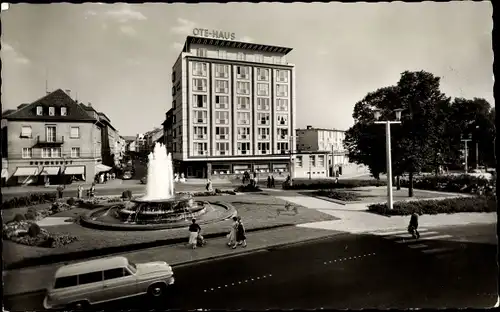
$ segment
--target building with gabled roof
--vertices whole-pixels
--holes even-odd
[[[111,166],[102,165],[102,130],[106,126],[100,119],[98,114],[90,114],[65,91],[58,89],[31,103],[18,106],[15,110],[3,111],[2,122],[7,140],[5,151],[2,156],[7,168],[1,175],[7,179],[7,184],[24,184],[65,183],[74,179],[90,182],[94,180],[94,176],[101,172],[110,170]]]

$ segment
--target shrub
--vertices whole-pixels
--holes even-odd
[[[18,222],[25,221],[26,219],[24,215],[23,214],[19,214],[19,213],[15,215],[13,220],[14,222]]]
[[[360,199],[361,198],[357,193],[351,192],[342,191],[328,190],[322,190],[312,193],[315,195],[322,196],[326,197],[343,201],[356,201]]]
[[[442,175],[438,176],[432,175],[414,178],[413,184],[414,188],[418,189],[427,190],[437,190],[450,192],[465,193],[470,193],[474,186],[485,186],[491,183],[486,178],[465,174],[460,175]],[[409,180],[404,178],[401,182],[401,186],[405,187],[409,187]]]
[[[467,212],[493,212],[497,210],[496,200],[496,196],[478,196],[472,197],[455,198],[439,200],[427,200],[403,202],[395,202],[392,210],[387,210],[387,203],[369,205],[368,210],[372,212],[384,215],[409,215],[413,213],[424,214],[452,213]]]
[[[216,188],[215,191],[215,193],[219,194],[222,193],[220,189]]]
[[[132,197],[132,192],[129,190],[125,190],[127,191],[123,191],[122,196],[123,200],[124,199],[130,200]]]
[[[25,215],[25,219],[28,220],[32,220],[30,221],[36,220],[36,214],[33,212],[28,211]]]
[[[34,223],[32,223],[29,228],[28,231],[29,236],[32,237],[36,237],[41,233],[41,229],[38,224]]]
[[[70,197],[67,201],[67,204],[71,206],[75,205],[75,199],[71,197],[71,199]]]
[[[284,189],[302,190],[327,189],[356,188],[358,187],[375,186],[386,186],[386,181],[373,179],[367,180],[339,180],[337,183],[333,180],[320,180],[298,181],[294,181],[293,185],[291,185],[284,183],[283,186]]]
[[[51,202],[55,201],[57,197],[55,192],[53,193],[35,193],[28,196],[19,197],[15,197],[1,204],[1,209],[8,209],[24,207],[34,205],[42,204],[47,202]]]

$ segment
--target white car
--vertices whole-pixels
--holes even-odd
[[[147,294],[153,297],[159,297],[165,294],[168,287],[174,283],[173,271],[170,265],[163,261],[136,264],[129,262],[127,258],[119,256],[82,262],[63,266],[56,271],[53,286],[47,290],[47,294],[43,302],[44,309],[55,309],[66,308],[75,309],[87,308],[92,305],[139,295]]]

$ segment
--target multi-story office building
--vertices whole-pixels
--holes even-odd
[[[177,171],[183,173],[188,177],[205,177],[238,174],[248,171],[266,175],[273,172],[279,175],[288,175],[291,159],[290,148],[296,145],[293,136],[295,125],[295,74],[294,65],[287,62],[286,58],[291,48],[226,40],[188,36],[182,51],[173,67],[172,74],[172,116],[171,127],[172,149]]]
[[[69,94],[59,89],[29,104],[22,104],[15,109],[3,112],[2,127],[2,133],[7,137],[7,145],[1,156],[6,157],[4,169],[4,159],[2,159],[3,169],[2,175],[7,179],[7,184],[52,183],[60,183],[65,182],[73,176],[89,182],[93,181],[95,174],[110,169],[109,167],[102,165],[101,148],[101,130],[105,125],[98,119],[98,114],[92,115],[82,108],[83,104],[79,104],[71,98]]]
[[[315,128],[311,126],[307,126],[306,129],[296,129],[297,143],[297,150],[300,152],[324,152],[327,154],[329,171],[331,176],[337,170],[341,175],[350,164],[347,154],[347,151],[344,146],[345,131],[336,129],[331,129]]]

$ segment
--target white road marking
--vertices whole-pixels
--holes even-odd
[[[408,234],[408,231],[406,230],[399,230],[397,231],[379,232],[372,232],[371,234],[377,235],[380,236],[386,236],[400,234]],[[419,232],[424,232],[429,231],[426,229],[420,229]]]
[[[445,251],[450,251],[454,249],[448,248],[436,248],[434,249],[423,250],[422,252],[427,254],[431,254]]]
[[[428,240],[437,239],[450,238],[453,236],[449,235],[436,235],[438,236],[425,237],[421,237],[420,240]]]
[[[413,244],[415,245],[410,245],[407,247],[411,248],[415,248],[419,249],[420,248],[424,248],[428,246],[424,244]]]
[[[390,236],[390,238],[397,238],[408,237],[412,237],[411,234],[407,233],[406,234],[394,235]],[[421,237],[426,235],[430,235],[439,234],[436,232],[424,232],[426,233],[421,233]]]

